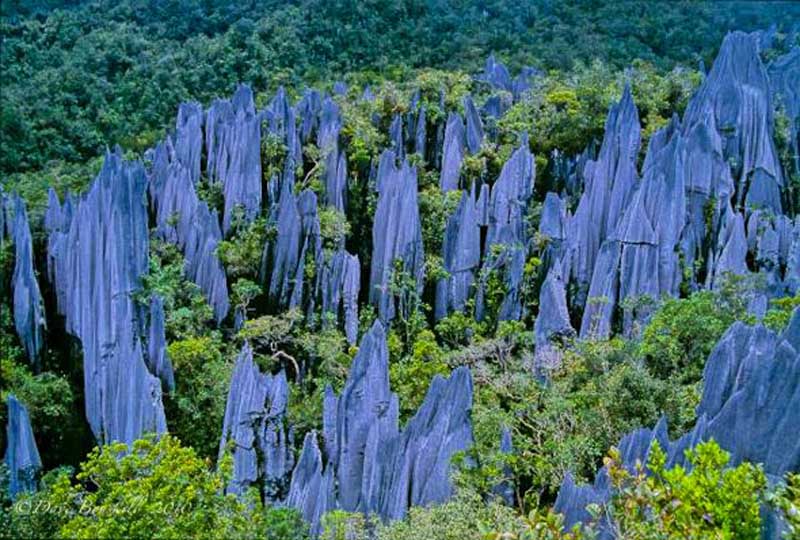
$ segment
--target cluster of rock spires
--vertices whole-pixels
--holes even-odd
[[[324,513],[336,509],[377,515],[384,519],[402,519],[410,505],[426,505],[445,501],[451,495],[450,460],[456,452],[467,449],[472,443],[471,409],[472,399],[472,381],[468,368],[459,368],[447,379],[437,376],[431,383],[428,393],[416,414],[401,431],[399,424],[399,402],[389,386],[389,356],[384,328],[377,320],[362,339],[344,388],[338,397],[329,385],[325,390],[323,420],[322,451],[315,431],[306,435],[302,451],[294,469],[291,450],[292,432],[285,424],[288,387],[283,371],[275,376],[260,373],[253,361],[251,348],[246,344],[237,362],[230,388],[220,449],[220,455],[233,445],[234,477],[227,491],[237,493],[254,484],[264,490],[268,500],[297,508],[311,525],[315,534],[320,533],[320,520]],[[510,436],[506,433],[506,450],[510,450]]]
[[[398,270],[418,295],[423,292],[425,267],[416,168],[411,153],[439,168],[439,188],[461,198],[447,221],[440,254],[446,274],[435,286],[435,318],[474,306],[476,319],[486,318],[490,275],[502,284],[504,296],[496,314],[498,320],[517,320],[525,315],[521,296],[527,258],[540,249],[539,306],[534,328],[537,366],[559,362],[557,340],[568,337],[606,337],[616,330],[630,336],[646,321],[654,300],[682,289],[718,288],[728,274],[763,274],[766,283],[751,307],[761,315],[769,298],[800,293],[800,218],[785,214],[786,181],[775,146],[773,109],[778,102],[790,120],[796,173],[800,122],[800,49],[795,49],[765,67],[758,52],[766,43],[764,35],[735,32],[725,38],[719,56],[686,110],[650,138],[642,168],[637,167],[642,131],[630,86],[609,112],[601,145],[576,157],[552,156],[561,178],[544,197],[536,245],[528,223],[537,169],[525,133],[496,179],[466,177],[463,162],[495,137],[488,118],[499,118],[531,88],[537,73],[527,68],[515,79],[492,57],[479,77],[493,92],[480,110],[468,95],[462,109],[433,124],[417,92],[407,112],[391,119],[388,143],[369,179],[378,199],[373,224],[368,297],[380,319],[364,337],[342,395],[326,390],[322,442],[309,433],[296,465],[291,451],[292,431],[285,421],[288,388],[285,375],[260,374],[246,345],[235,365],[219,451],[233,445],[235,472],[231,493],[258,483],[266,498],[298,508],[318,532],[321,515],[332,508],[378,514],[385,519],[401,518],[409,506],[443,501],[450,495],[449,458],[471,444],[470,408],[472,393],[469,370],[457,369],[448,380],[436,378],[416,416],[400,431],[397,398],[389,389],[384,327],[410,306],[397,288]],[[348,161],[340,141],[343,119],[335,98],[309,89],[294,106],[280,89],[266,108],[257,111],[251,89],[241,85],[230,100],[217,100],[206,110],[198,103],[181,104],[174,132],[146,154],[148,164],[124,161],[119,150],[109,154],[91,189],[80,198],[66,193],[62,203],[51,189],[45,220],[47,235],[47,276],[67,330],[82,344],[87,419],[98,441],[131,442],[147,432],[166,432],[161,394],[173,388],[175,377],[166,350],[163,300],[154,295],[142,305],[135,299],[148,268],[151,217],[157,239],[175,244],[184,255],[186,276],[202,290],[219,324],[229,316],[228,276],[215,250],[227,234],[263,215],[275,232],[263,249],[260,275],[274,308],[333,315],[320,324],[339,324],[351,345],[357,342],[362,262],[339,241],[332,249],[322,247],[320,210],[348,211]],[[709,364],[730,364],[728,372],[707,371],[706,393],[696,431],[670,446],[670,459],[681,460],[681,449],[712,435],[739,459],[769,460],[772,475],[798,466],[797,452],[774,441],[768,451],[738,440],[730,422],[761,422],[740,429],[766,437],[789,428],[791,420],[765,410],[755,396],[791,390],[768,382],[784,380],[797,354],[798,315],[782,337],[738,325],[726,335]],[[22,200],[0,192],[0,242],[13,241],[16,254],[12,283],[15,327],[29,359],[37,369],[46,330],[42,297],[35,272],[30,227]],[[558,504],[574,523],[587,502],[608,494],[602,473],[593,488],[578,488],[567,479]],[[38,463],[24,407],[15,415],[13,464]],[[294,181],[307,143],[320,149],[321,193]],[[262,182],[262,142],[277,141],[286,149],[283,170]],[[653,432],[643,430],[623,444],[631,456],[642,457],[643,439],[666,440],[662,425]],[[774,379],[744,369],[752,361],[738,353],[773,355]],[[213,187],[224,197],[221,216],[200,195]],[[507,485],[497,487],[501,498],[513,497]],[[310,280],[305,269],[312,264],[317,273]],[[367,88],[361,100],[375,99]],[[512,451],[507,432],[503,448]],[[337,84],[335,96],[348,92]],[[237,327],[245,314],[236,312]]]
[[[784,333],[779,335],[761,325],[749,326],[741,322],[734,323],[717,344],[707,361],[703,377],[703,395],[697,410],[697,422],[691,431],[674,441],[668,439],[666,419],[662,418],[654,429],[641,428],[623,437],[618,446],[624,467],[633,470],[637,462],[645,464],[651,448],[656,441],[667,455],[667,466],[686,465],[685,451],[704,441],[713,439],[730,454],[732,466],[745,461],[763,464],[764,471],[771,482],[779,481],[786,472],[800,470],[800,419],[795,413],[800,403],[800,308],[796,308]],[[607,502],[613,490],[607,473],[604,468],[597,475],[593,485],[577,485],[571,475],[566,476],[558,495],[554,510],[564,514],[566,527],[591,519],[586,505]],[[780,526],[774,515],[767,521],[762,538],[780,538]],[[604,536],[610,538],[611,534],[606,526]]]
[[[63,207],[52,190],[45,220],[48,233],[48,272],[55,290],[58,310],[64,317],[66,330],[80,341],[83,352],[85,407],[88,422],[97,440],[102,442],[121,441],[129,444],[148,432],[164,433],[167,429],[162,402],[162,378],[166,388],[172,384],[172,369],[166,356],[162,306],[159,300],[153,300],[149,323],[146,311],[134,300],[134,294],[141,289],[141,277],[148,269],[149,245],[146,191],[147,177],[143,165],[124,161],[118,150],[107,154],[101,170],[89,191],[77,201],[68,197]]]

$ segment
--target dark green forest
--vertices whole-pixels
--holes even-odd
[[[652,135],[685,111],[728,31],[776,30],[774,47],[761,53],[765,64],[800,44],[800,2],[779,1],[429,0],[246,0],[96,0],[91,2],[0,0],[0,179],[5,193],[19,192],[28,207],[37,272],[49,317],[41,370],[30,367],[14,327],[10,281],[15,269],[13,244],[0,242],[0,378],[3,398],[13,393],[28,409],[44,467],[38,492],[2,502],[0,538],[226,538],[309,539],[309,530],[297,511],[267,504],[254,490],[242,497],[222,494],[232,474],[232,461],[218,451],[233,364],[244,342],[251,343],[258,367],[273,374],[295,361],[287,414],[294,431],[294,454],[299,457],[305,434],[322,428],[323,388],[342,389],[358,348],[348,344],[342,331],[296,310],[276,310],[260,274],[263,246],[277,234],[267,212],[251,222],[239,219],[215,250],[225,269],[233,307],[248,316],[240,329],[229,315],[219,326],[200,288],[184,275],[184,256],[177,247],[151,235],[148,268],[134,299],[144,307],[155,292],[164,299],[168,353],[175,370],[176,389],[163,398],[170,435],[137,441],[134,453],[114,444],[97,448],[85,419],[80,345],[55,314],[55,292],[47,282],[48,240],[43,221],[49,187],[60,195],[84,192],[100,169],[106,149],[119,145],[128,159],[141,159],[174,128],[179,103],[229,97],[241,82],[252,86],[257,108],[266,106],[281,86],[294,102],[309,86],[331,93],[335,82],[344,81],[348,91],[334,97],[343,117],[339,144],[347,150],[348,211],[320,207],[321,250],[328,256],[341,244],[359,257],[362,269],[359,336],[364,336],[376,315],[366,299],[376,199],[367,182],[385,147],[393,117],[410,111],[417,91],[432,124],[442,124],[450,111],[464,112],[464,96],[484,104],[493,91],[477,77],[491,53],[514,74],[531,67],[538,73],[529,92],[486,129],[493,139],[463,161],[462,175],[492,182],[516,148],[526,139],[535,158],[536,182],[526,223],[532,239],[520,295],[525,314],[518,320],[499,320],[498,311],[506,290],[494,276],[487,277],[487,316],[478,322],[468,309],[436,320],[433,311],[436,284],[445,272],[440,255],[447,221],[460,200],[439,189],[439,164],[415,153],[407,158],[418,167],[419,202],[426,274],[421,292],[399,271],[391,284],[411,305],[387,330],[390,382],[399,397],[401,423],[407,422],[422,403],[432,378],[467,365],[474,380],[474,446],[453,458],[455,495],[444,505],[412,508],[405,519],[392,523],[338,510],[324,515],[322,538],[333,540],[578,540],[598,537],[596,528],[562,530],[563,518],[551,509],[567,472],[586,482],[605,464],[616,495],[594,518],[612,518],[625,540],[758,538],[765,506],[786,517],[792,534],[800,534],[800,476],[788,475],[784,483],[768,482],[762,466],[745,461],[729,467],[729,453],[710,440],[687,454],[691,467],[670,469],[657,445],[646,465],[651,474],[627,470],[614,446],[631,429],[654,426],[665,415],[673,439],[693,428],[703,388],[702,373],[713,348],[733,323],[756,323],[747,306],[760,276],[731,277],[714,289],[682,287],[679,296],[656,300],[646,325],[624,337],[617,327],[609,339],[573,339],[563,344],[563,361],[543,379],[533,374],[534,329],[549,240],[536,233],[545,195],[560,185],[554,150],[571,157],[602,142],[608,112],[629,82],[642,129],[639,167]],[[796,216],[800,207],[800,172],[792,169],[791,129],[784,109],[776,109],[774,138],[786,179],[787,207]],[[309,143],[296,176],[299,186],[322,194],[322,150]],[[280,140],[261,139],[263,185],[284,169],[287,150]],[[772,299],[762,321],[771,332],[783,332],[800,296]],[[221,188],[203,176],[197,194],[213,209],[222,209]],[[513,506],[501,504],[494,487],[506,481],[513,485]],[[514,454],[499,451],[499,434],[504,426],[513,434]],[[176,500],[185,500],[189,511],[162,511]],[[360,99],[365,86],[376,96],[373,102]],[[115,513],[118,507],[136,507],[137,512]]]

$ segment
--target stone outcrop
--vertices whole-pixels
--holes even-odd
[[[140,278],[148,269],[148,225],[146,195],[147,179],[141,163],[124,161],[119,150],[107,154],[101,170],[88,192],[79,201],[68,216],[64,207],[51,206],[48,211],[51,274],[58,301],[58,310],[65,318],[66,330],[79,339],[82,346],[86,416],[96,438],[101,442],[119,441],[129,444],[148,432],[164,433],[167,429],[161,397],[161,382],[146,366],[159,364],[146,359],[148,353],[142,330],[145,310],[134,301],[134,294],[141,289]]]
[[[8,488],[9,497],[13,500],[22,493],[36,491],[38,482],[38,474],[43,467],[32,429],[29,415],[25,406],[17,400],[13,394],[9,394],[6,400],[8,415],[6,434],[7,447],[5,453],[4,462],[8,470],[9,479]]]
[[[226,492],[240,494],[255,484],[269,501],[277,501],[285,497],[290,473],[294,465],[291,441],[284,424],[289,394],[287,379],[283,371],[275,375],[261,373],[254,362],[251,347],[246,342],[234,366],[227,401],[219,452],[221,457],[228,451],[232,452],[234,468],[233,475]]]
[[[417,294],[421,293],[423,283],[424,257],[417,191],[417,170],[405,160],[398,167],[394,152],[385,151],[381,157],[377,175],[376,187],[378,194],[378,198],[373,227],[373,245],[371,265],[369,301],[376,306],[380,320],[387,322],[394,318],[398,308],[398,300],[392,290],[392,282],[398,269],[408,276],[415,284]]]
[[[156,234],[162,239],[177,245],[185,255],[185,275],[200,287],[213,310],[216,321],[220,323],[227,315],[230,304],[225,272],[216,254],[217,245],[223,239],[216,210],[210,209],[205,201],[201,201],[197,192],[201,162],[203,111],[199,104],[182,104],[179,109],[175,134],[161,143],[153,150],[148,189],[156,223]]]
[[[476,317],[481,320],[485,313],[486,276],[491,272],[496,272],[505,287],[505,296],[498,313],[498,320],[519,320],[523,314],[520,293],[529,240],[526,228],[526,218],[528,211],[528,204],[532,196],[535,176],[535,165],[534,158],[528,147],[528,136],[523,136],[521,145],[514,151],[509,159],[504,165],[496,182],[492,185],[486,213],[488,227],[484,250],[484,280],[480,285],[476,305]]]
[[[448,275],[437,283],[435,314],[437,319],[441,319],[453,311],[464,311],[475,280],[475,273],[479,268],[481,259],[480,240],[480,225],[473,187],[470,193],[464,191],[458,207],[452,215],[448,218],[444,234],[442,258],[444,268]]]
[[[216,100],[206,113],[205,132],[207,158],[206,169],[209,181],[221,183],[225,200],[222,227],[223,234],[227,234],[232,226],[235,211],[240,211],[245,222],[251,221],[260,213],[261,199],[261,115],[256,112],[254,103],[252,90],[247,86],[241,85],[230,100]]]
[[[684,451],[712,438],[731,455],[732,466],[744,461],[761,463],[768,477],[774,481],[788,471],[796,471],[800,466],[800,440],[794,435],[800,431],[800,420],[794,412],[800,403],[800,309],[796,308],[785,330],[779,335],[760,325],[750,326],[740,322],[734,323],[720,340],[708,359],[703,376],[703,394],[697,410],[698,420],[691,431],[674,441],[668,439],[666,420],[662,419],[654,429],[639,429],[624,437],[618,445],[624,466],[632,468],[637,461],[645,463],[653,443],[657,441],[667,454],[669,466],[685,463]],[[585,504],[606,502],[612,493],[607,473],[602,469],[591,486],[577,486],[571,476],[566,476],[555,505],[556,511],[564,513],[566,527],[589,518]],[[779,538],[768,530],[764,537]]]
[[[15,329],[28,359],[34,369],[38,371],[40,364],[40,355],[43,347],[46,324],[43,301],[34,267],[32,239],[25,204],[17,194],[14,198],[14,214],[13,223],[10,223],[15,253],[15,261],[12,279],[13,299],[13,313]]]
[[[362,340],[344,388],[338,398],[329,387],[325,394],[323,418],[324,445],[327,462],[323,462],[315,434],[309,434],[294,472],[287,504],[299,509],[312,524],[312,530],[319,531],[319,518],[324,512],[336,509],[375,514],[386,520],[402,518],[410,505],[429,505],[445,501],[453,491],[449,481],[450,459],[454,453],[468,448],[472,443],[470,412],[472,400],[472,380],[467,368],[459,368],[447,379],[435,377],[420,408],[401,431],[399,427],[399,406],[397,396],[389,389],[388,354],[384,326],[377,320]]]

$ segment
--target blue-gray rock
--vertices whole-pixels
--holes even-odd
[[[463,192],[459,206],[452,215],[448,218],[444,234],[442,255],[444,268],[448,275],[437,282],[435,314],[437,319],[443,318],[453,311],[463,311],[469,298],[474,281],[474,274],[480,264],[480,229],[476,205],[474,184],[471,193]]]
[[[32,429],[29,415],[25,406],[17,400],[13,394],[8,394],[6,401],[8,418],[6,432],[6,439],[7,445],[4,460],[9,476],[8,493],[12,501],[21,493],[32,492],[37,489],[38,477],[39,472],[42,468],[42,464]]]
[[[216,254],[216,248],[222,237],[216,210],[209,210],[207,203],[199,199],[191,171],[178,157],[181,153],[173,145],[170,137],[155,148],[149,183],[151,205],[155,214],[156,234],[161,238],[177,245],[185,256],[184,270],[187,277],[199,286],[214,313],[215,319],[219,324],[227,315],[230,305],[225,272]]]
[[[321,254],[320,226],[317,211],[317,201],[316,194],[309,190],[305,190],[295,197],[292,170],[287,170],[281,189],[280,201],[271,218],[277,230],[277,237],[265,245],[262,260],[262,274],[269,283],[269,295],[279,306],[293,308],[309,307],[312,294],[311,284],[306,284],[305,272],[306,256],[311,257],[313,261],[319,261]]]
[[[422,106],[419,111],[417,118],[416,126],[414,134],[414,151],[424,159],[426,154],[427,128],[426,108]]]
[[[167,346],[165,332],[165,317],[162,298],[154,294],[151,298],[150,303],[148,349],[147,362],[148,369],[161,380],[164,391],[173,391],[175,386],[173,368],[167,352]]]
[[[341,395],[337,398],[329,387],[325,392],[323,419],[326,460],[324,465],[314,432],[307,436],[302,453],[294,472],[287,504],[300,510],[312,526],[312,531],[319,531],[319,518],[325,511],[337,508],[377,515],[385,520],[402,519],[410,505],[426,506],[443,502],[453,493],[450,478],[450,460],[455,452],[467,449],[473,443],[470,416],[472,397],[472,382],[468,368],[457,368],[447,380],[439,376],[435,377],[419,410],[401,432],[399,428],[399,410],[397,397],[389,388],[388,351],[384,326],[377,320],[363,338]]]
[[[134,302],[133,295],[141,288],[140,277],[148,270],[148,223],[146,193],[147,179],[141,163],[124,161],[118,148],[114,153],[108,153],[100,172],[89,190],[76,205],[69,222],[51,230],[48,245],[55,249],[48,254],[58,300],[58,310],[65,318],[66,330],[79,339],[83,350],[84,384],[86,415],[95,437],[102,443],[118,441],[130,444],[147,432],[163,433],[167,429],[161,397],[161,382],[148,370],[145,360],[146,350],[138,321],[144,320],[144,310]],[[48,212],[54,222],[58,212],[53,208]]]
[[[346,156],[339,149],[338,139],[342,123],[339,107],[330,97],[326,97],[322,103],[319,121],[319,129],[317,135],[317,145],[324,160],[325,204],[341,211],[345,210],[347,187]]]
[[[508,506],[513,506],[515,498],[515,491],[513,479],[513,471],[508,464],[503,469],[503,480],[492,488],[492,493],[501,501]],[[500,444],[500,452],[508,456],[512,456],[514,452],[512,441],[511,433],[507,426],[503,426],[501,433]]]
[[[751,207],[769,208],[777,213],[781,213],[781,191],[784,185],[784,181],[780,163],[773,137],[774,126],[772,98],[768,74],[759,56],[759,35],[733,32],[726,35],[714,64],[703,83],[688,104],[684,118],[685,130],[709,118],[722,139],[722,146],[725,159],[731,164],[736,188],[736,207],[745,204]]]
[[[11,230],[15,249],[15,262],[11,285],[13,290],[13,312],[15,329],[28,359],[36,372],[40,369],[40,354],[43,346],[46,323],[44,308],[44,304],[34,269],[32,238],[24,202],[17,194],[14,198],[14,218]]]
[[[528,147],[527,136],[523,136],[522,144],[513,153],[503,167],[499,177],[492,187],[488,208],[488,228],[485,247],[484,278],[480,285],[476,305],[476,315],[480,320],[484,315],[484,295],[487,284],[486,280],[490,272],[497,272],[505,286],[505,297],[500,307],[498,315],[499,320],[518,320],[522,315],[521,300],[519,296],[527,253],[528,235],[526,229],[526,219],[529,201],[532,196],[535,176],[535,165],[534,158]]]
[[[575,300],[577,305],[584,305],[588,289],[593,279],[597,258],[604,241],[611,235],[629,202],[638,179],[636,168],[636,163],[640,142],[640,130],[638,114],[631,95],[630,87],[626,85],[621,101],[610,108],[605,127],[605,136],[597,159],[587,162],[584,169],[585,189],[575,213],[570,232],[570,243],[574,250],[572,272],[579,290]]]
[[[461,169],[461,164],[463,160],[465,151],[466,141],[465,127],[460,115],[456,113],[449,114],[445,130],[444,141],[442,149],[442,157],[440,177],[440,188],[445,192],[459,188],[459,181]]]
[[[404,137],[403,128],[403,120],[401,114],[395,114],[389,128],[389,149],[395,152],[398,159],[402,160],[405,155]]]
[[[385,151],[381,157],[377,173],[376,188],[379,193],[373,226],[373,246],[371,262],[369,301],[377,307],[379,318],[385,322],[392,320],[397,312],[397,299],[393,293],[391,287],[393,276],[398,267],[416,284],[416,293],[420,294],[422,290],[424,274],[424,253],[418,203],[417,184],[417,170],[405,160],[398,168],[393,151]]]
[[[304,445],[296,466],[293,472],[288,496],[285,503],[288,507],[297,509],[305,520],[311,525],[310,530],[312,536],[317,537],[322,531],[321,517],[327,512],[336,509],[333,469],[330,465],[323,471],[322,456],[317,443],[317,434],[312,431],[307,434],[304,440]]]
[[[535,359],[537,368],[557,367],[560,363],[560,351],[553,345],[553,341],[572,338],[576,333],[571,324],[566,302],[566,290],[559,265],[554,265],[549,271],[540,291],[539,300],[539,312],[534,324],[535,348]]]
[[[796,308],[783,334],[777,334],[761,325],[750,326],[740,322],[734,323],[722,337],[709,357],[703,375],[703,394],[697,410],[698,419],[693,429],[674,442],[667,438],[666,420],[662,419],[653,430],[639,429],[623,438],[619,445],[623,464],[631,469],[637,461],[645,463],[652,445],[656,440],[668,456],[668,466],[685,463],[684,451],[712,438],[731,455],[731,466],[746,461],[761,463],[769,479],[775,481],[788,471],[796,471],[800,466],[800,440],[794,435],[800,431],[800,419],[794,412],[800,404],[800,308]],[[605,503],[611,494],[609,479],[605,470],[601,470],[591,486],[576,486],[571,476],[566,476],[555,505],[555,510],[564,514],[567,528],[587,518],[586,503]],[[764,528],[763,538],[778,538],[777,527]]]
[[[318,91],[311,89],[307,89],[296,107],[298,118],[300,122],[300,137],[303,142],[307,142],[318,124],[318,116],[321,108],[322,98]]]
[[[358,257],[342,249],[333,254],[329,260],[324,261],[318,276],[318,286],[323,316],[323,325],[328,321],[324,314],[331,314],[336,321],[343,321],[345,335],[349,344],[354,345],[357,339],[358,325],[358,297],[360,289],[360,267]]]
[[[227,488],[228,493],[242,494],[250,485],[257,485],[264,493],[267,499],[274,502],[285,496],[291,470],[294,465],[291,445],[284,425],[288,398],[288,384],[283,370],[278,375],[262,374],[253,361],[252,349],[246,342],[236,362],[230,385],[219,451],[220,458],[232,448],[234,467],[233,476]]]
[[[261,117],[255,110],[252,91],[247,85],[240,85],[230,100],[216,100],[209,109],[206,116],[206,141],[207,161],[206,168],[209,181],[222,183],[225,203],[224,208],[222,229],[224,234],[228,233],[232,225],[235,210],[242,212],[242,218],[247,222],[252,221],[260,211],[262,195],[261,190]]]
[[[790,148],[794,149],[791,154],[795,173],[800,175],[800,46],[795,46],[790,52],[778,58],[770,64],[768,70],[771,87],[779,106],[788,117],[790,124]]]
[[[467,95],[464,99],[464,107],[466,122],[466,140],[467,148],[470,154],[476,154],[480,151],[483,141],[484,135],[483,124],[481,120],[480,115],[475,106],[471,96]]]

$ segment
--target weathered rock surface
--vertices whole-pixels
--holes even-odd
[[[314,433],[306,438],[302,454],[294,473],[287,503],[299,509],[312,524],[312,530],[319,530],[319,517],[323,512],[336,508],[373,514],[389,520],[402,518],[410,505],[426,505],[444,502],[450,496],[452,488],[449,481],[450,459],[455,452],[468,448],[472,442],[470,414],[472,399],[472,384],[469,369],[459,368],[447,379],[437,376],[432,382],[423,404],[403,430],[399,429],[399,410],[397,396],[389,390],[388,353],[383,325],[378,320],[363,338],[341,395],[336,397],[330,389],[326,390],[323,418],[323,431],[327,461],[324,466]]]
[[[446,125],[444,139],[444,144],[442,150],[442,157],[440,179],[440,187],[445,192],[459,188],[459,183],[461,166],[466,148],[466,139],[465,128],[461,116],[456,113],[450,113]]]
[[[235,209],[239,208],[242,212],[242,218],[247,222],[251,221],[259,214],[261,203],[261,117],[255,110],[252,91],[247,85],[240,85],[230,100],[216,100],[206,113],[205,130],[207,158],[206,168],[209,181],[222,183],[225,202],[222,230],[226,235],[231,227]]]
[[[34,268],[32,240],[25,205],[21,198],[17,194],[14,198],[14,218],[11,227],[11,235],[13,239],[15,251],[15,264],[12,278],[13,300],[13,312],[15,329],[31,365],[38,371],[40,364],[40,354],[43,346],[46,323],[43,301]]]
[[[49,246],[53,249],[48,254],[58,300],[58,310],[65,317],[66,329],[80,340],[83,350],[84,383],[86,415],[95,437],[102,443],[116,441],[130,444],[147,432],[163,433],[167,429],[161,397],[161,382],[148,370],[146,360],[147,350],[139,331],[145,312],[132,298],[140,288],[140,277],[148,268],[148,240],[146,190],[148,181],[141,163],[124,161],[119,150],[107,155],[102,168],[89,191],[76,205],[67,223],[65,209],[52,207],[47,211],[51,225]]]
[[[473,185],[472,193],[463,192],[459,205],[455,212],[448,218],[443,241],[443,265],[449,276],[437,282],[435,315],[437,319],[441,319],[453,311],[464,311],[474,283],[475,273],[480,265],[480,229]]]
[[[324,314],[333,314],[335,321],[343,321],[345,335],[349,344],[354,345],[357,339],[358,325],[358,299],[360,288],[360,267],[358,257],[342,249],[334,254],[329,261],[325,261],[319,274],[318,282],[319,294],[321,298],[321,308],[323,315],[323,323],[327,322]]]
[[[731,455],[732,466],[744,461],[761,463],[769,478],[775,480],[788,471],[796,471],[800,466],[800,440],[795,436],[800,430],[800,419],[794,412],[800,404],[800,307],[794,313],[786,329],[779,335],[761,325],[749,326],[741,322],[734,323],[720,340],[707,361],[703,376],[703,396],[697,409],[698,419],[694,428],[676,441],[670,441],[667,435],[666,419],[662,419],[653,430],[639,429],[623,438],[619,445],[623,463],[632,468],[636,461],[645,462],[653,442],[657,440],[668,456],[668,466],[685,463],[684,451],[712,438]],[[611,494],[608,476],[604,470],[598,474],[593,486],[577,486],[570,475],[565,479],[555,505],[557,511],[565,514],[567,527],[588,518],[585,504],[605,502]],[[771,529],[764,532],[767,538],[779,538]]]
[[[9,394],[6,399],[8,419],[6,430],[6,437],[7,445],[4,460],[9,476],[8,493],[12,501],[20,494],[37,490],[38,474],[42,468],[42,464],[32,429],[29,415],[25,406],[17,400],[13,394]]]
[[[315,262],[320,261],[321,253],[320,225],[317,210],[317,197],[315,193],[306,189],[298,195],[294,194],[293,174],[289,170],[282,183],[280,199],[270,219],[277,231],[276,238],[265,245],[262,260],[262,275],[269,285],[268,291],[271,298],[278,306],[292,308],[310,308],[309,304],[312,300],[311,285],[306,283],[305,268],[308,258]]]
[[[522,304],[519,296],[527,253],[528,235],[526,229],[526,218],[528,211],[528,204],[532,196],[535,176],[535,165],[534,158],[528,147],[527,136],[523,136],[521,146],[515,150],[503,167],[499,177],[492,187],[487,211],[488,227],[485,243],[484,275],[496,271],[505,287],[505,297],[499,309],[498,320],[518,320],[522,315]],[[484,297],[487,285],[485,281],[480,284],[476,305],[476,315],[478,319],[483,319],[485,308]]]
[[[206,202],[200,200],[196,188],[200,174],[200,151],[197,147],[202,148],[203,135],[202,131],[203,113],[199,104],[182,104],[179,111],[175,134],[154,148],[149,183],[149,195],[156,220],[157,236],[177,245],[185,256],[185,275],[199,286],[214,312],[217,323],[221,322],[227,315],[230,305],[225,272],[215,252],[222,235],[216,210],[210,210]]]
[[[392,291],[392,280],[398,268],[414,281],[418,295],[423,287],[424,257],[417,191],[417,170],[404,160],[399,167],[395,164],[396,156],[392,151],[385,151],[381,157],[376,184],[378,199],[373,226],[373,249],[372,253],[369,298],[370,302],[377,307],[379,318],[386,323],[394,318],[398,308],[397,299]]]
[[[684,118],[685,129],[709,118],[722,139],[723,156],[731,165],[736,188],[735,203],[737,207],[745,204],[750,207],[770,208],[777,213],[781,212],[781,190],[785,184],[773,137],[774,124],[770,85],[767,71],[759,56],[759,35],[733,31],[725,37],[716,60],[702,85],[689,103]]]
[[[275,376],[261,373],[254,362],[251,347],[246,342],[236,362],[231,380],[220,443],[220,457],[232,449],[234,466],[233,478],[227,488],[228,493],[242,494],[250,485],[256,485],[263,491],[266,498],[273,502],[281,499],[285,496],[290,473],[294,464],[291,444],[284,424],[288,399],[288,384],[283,370]]]

